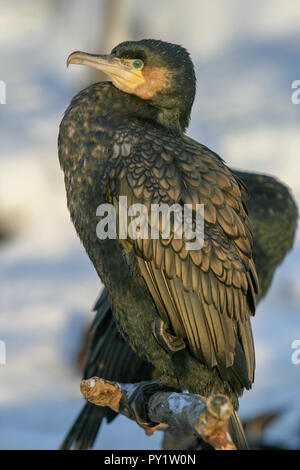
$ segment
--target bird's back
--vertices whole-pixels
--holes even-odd
[[[114,112],[106,106],[118,91],[109,84],[96,84],[83,91],[73,99],[60,128],[59,145],[60,160],[65,173],[68,204],[75,227],[102,280],[106,284],[113,303],[116,317],[135,350],[148,358],[151,350],[161,366],[166,364],[164,353],[157,344],[145,348],[145,330],[151,336],[151,324],[146,320],[141,321],[142,335],[138,336],[129,332],[138,319],[131,323],[128,317],[128,305],[120,294],[115,299],[115,292],[130,291],[129,275],[135,295],[141,291],[137,305],[142,306],[141,297],[154,299],[156,307],[154,313],[167,320],[175,333],[187,339],[188,350],[204,365],[210,367],[217,366],[223,377],[239,394],[244,386],[249,387],[253,379],[254,367],[254,353],[249,315],[254,309],[255,269],[251,260],[251,235],[247,216],[243,206],[241,186],[219,157],[208,149],[187,139],[172,135],[160,126],[137,118],[123,120],[114,118]],[[182,242],[173,238],[171,243],[164,243],[161,237],[157,240],[136,240],[127,253],[123,243],[116,240],[98,240],[96,234],[98,204],[112,202],[116,205],[120,195],[127,195],[129,205],[138,202],[149,205],[154,203],[205,204],[205,240],[203,249],[187,253]],[[121,261],[124,269],[125,277],[120,274]]]

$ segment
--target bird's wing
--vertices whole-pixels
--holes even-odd
[[[193,354],[209,367],[217,366],[225,380],[230,380],[229,368],[233,369],[237,380],[246,387],[250,387],[253,380],[255,364],[253,341],[249,315],[255,311],[255,297],[258,287],[258,281],[251,253],[252,239],[249,220],[242,199],[243,186],[225,165],[219,157],[208,149],[187,140],[163,136],[158,139],[155,132],[144,132],[140,137],[136,128],[133,141],[126,133],[120,133],[109,160],[108,169],[110,192],[117,210],[121,195],[126,196],[128,207],[140,202],[150,210],[151,204],[191,204],[194,210],[197,204],[204,204],[204,244],[201,250],[186,250],[186,239],[178,239],[174,237],[175,226],[174,219],[171,225],[171,233],[168,239],[163,238],[161,225],[158,239],[143,238],[120,240],[129,256],[132,249],[141,273],[151,293],[162,319],[168,323],[176,335],[186,338]],[[118,214],[121,227],[127,229],[132,218],[123,218]]]
[[[267,175],[251,173],[234,170],[234,172],[244,183],[247,187],[249,194],[247,201],[247,207],[249,211],[249,216],[252,224],[254,237],[253,256],[260,283],[260,289],[257,301],[265,296],[271,284],[274,273],[278,265],[282,262],[288,251],[292,248],[296,232],[298,217],[298,209],[289,188],[273,177]]]

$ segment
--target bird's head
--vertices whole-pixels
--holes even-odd
[[[195,88],[196,82],[193,64],[188,53],[183,47],[158,40],[146,39],[145,40],[124,42],[115,47],[109,55],[98,55],[77,51],[70,54],[67,60],[67,65],[72,64],[86,65],[103,72],[111,78],[113,85],[125,93],[134,95],[160,110],[160,119],[162,124],[168,125],[168,121],[176,121],[182,131],[187,127],[195,94]]]

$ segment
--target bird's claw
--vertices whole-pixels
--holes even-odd
[[[186,348],[185,342],[182,337],[172,335],[169,330],[167,324],[162,319],[158,318],[157,320],[153,322],[152,327],[152,331],[155,338],[159,345],[164,349],[171,354],[175,353]]]
[[[145,429],[150,428],[157,428],[159,423],[155,423],[150,420],[148,414],[148,403],[151,396],[155,393],[161,391],[166,391],[175,390],[174,386],[169,386],[164,384],[157,380],[158,381],[146,382],[141,382],[136,389],[130,396],[127,400],[126,406],[130,415],[139,425]],[[124,398],[120,399],[123,400]]]

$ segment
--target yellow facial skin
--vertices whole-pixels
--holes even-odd
[[[144,66],[143,62],[139,59],[123,59],[117,58],[111,55],[96,55],[77,51],[70,54],[67,60],[67,65],[72,64],[85,65],[103,72],[111,78],[112,82],[117,88],[126,93],[135,95],[145,100],[152,98],[161,90],[169,86],[170,75],[166,67],[154,67]]]
[[[84,52],[76,51],[69,55],[67,61],[67,65],[72,64],[86,65],[95,69],[101,71],[110,77],[114,85],[121,90],[128,93],[135,94],[134,92],[136,88],[145,82],[145,78],[143,75],[143,65],[139,68],[134,67],[135,60],[129,59],[121,59],[108,55],[97,55],[89,54]]]

